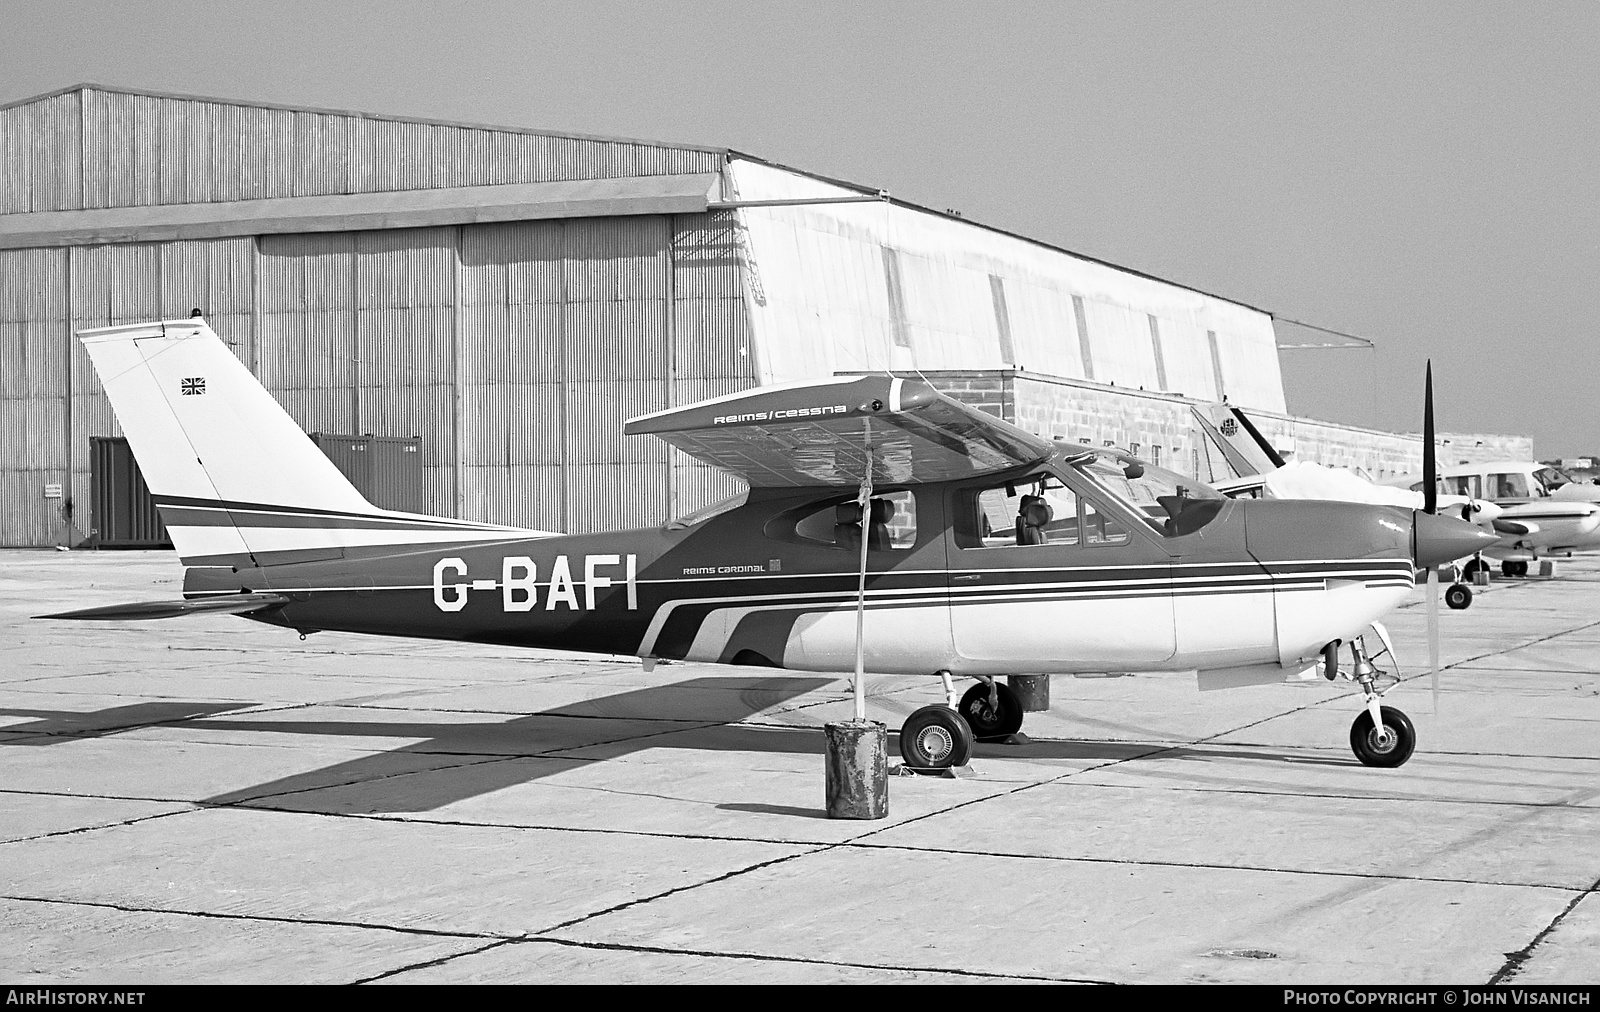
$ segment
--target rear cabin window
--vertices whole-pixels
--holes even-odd
[[[1526,475],[1522,473],[1499,473],[1489,476],[1495,486],[1494,498],[1529,498],[1533,495],[1530,491]]]
[[[1473,498],[1482,498],[1481,491],[1481,478],[1477,475],[1468,475],[1448,478],[1444,479],[1448,494],[1458,495]]]
[[[868,551],[909,550],[915,546],[917,537],[915,498],[908,490],[873,497],[871,504],[872,513],[868,526]],[[861,514],[859,504],[853,499],[808,512],[795,526],[794,532],[800,540],[860,552]]]

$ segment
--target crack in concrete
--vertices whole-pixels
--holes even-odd
[[[1578,893],[1562,910],[1519,951],[1505,953],[1506,961],[1501,967],[1486,983],[1491,986],[1509,982],[1521,971],[1536,949],[1560,924],[1585,897],[1600,893],[1600,878]]]

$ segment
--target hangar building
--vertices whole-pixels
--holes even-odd
[[[1267,437],[1305,457],[1386,475],[1417,468],[1419,439],[1289,417],[1269,313],[842,182],[725,149],[264,105],[81,85],[0,107],[0,546],[101,543],[113,504],[137,497],[138,478],[101,451],[121,434],[74,331],[200,312],[307,431],[340,436],[411,437],[421,465],[410,509],[573,532],[656,522],[728,493],[731,481],[651,439],[622,436],[625,418],[758,385],[877,370],[917,371],[942,388],[1038,432],[1124,447],[1201,478],[1226,476],[1192,409],[1223,398],[1249,410]],[[1527,439],[1457,436],[1479,456],[1531,456]]]

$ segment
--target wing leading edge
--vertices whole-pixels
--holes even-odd
[[[1042,461],[1052,453],[1052,442],[943,395],[924,381],[867,375],[859,378],[762,388],[628,420],[625,433],[655,435],[698,460],[743,476],[754,487],[852,486],[861,482],[870,448],[875,486],[941,482],[998,472]]]

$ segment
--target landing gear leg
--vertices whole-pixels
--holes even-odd
[[[1353,678],[1361,687],[1365,696],[1366,708],[1352,724],[1350,735],[1351,747],[1360,762],[1369,766],[1384,768],[1398,767],[1409,759],[1415,749],[1415,731],[1407,716],[1396,708],[1380,705],[1382,693],[1376,686],[1375,671],[1359,638],[1350,643],[1354,665]]]
[[[958,710],[960,698],[953,683],[951,673],[947,670],[938,671],[942,684],[947,697],[949,709]]]

